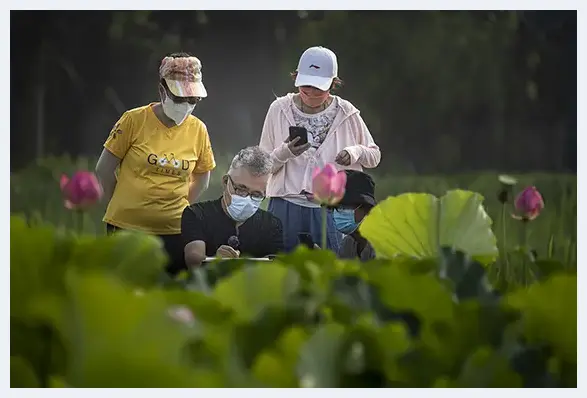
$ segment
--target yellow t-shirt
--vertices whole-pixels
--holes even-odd
[[[204,173],[215,168],[215,162],[208,133],[205,124],[191,114],[181,125],[168,128],[157,118],[150,105],[126,111],[112,129],[104,147],[121,160],[118,172],[117,183],[103,220],[108,223],[123,229],[137,230],[158,235],[180,234],[181,230],[181,218],[183,210],[188,204],[188,190],[191,173]]]

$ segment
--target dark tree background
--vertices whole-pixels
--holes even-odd
[[[540,170],[576,172],[577,96],[577,11],[356,11],[297,12],[289,11],[11,11],[11,170],[24,167],[36,157],[61,154],[97,156],[111,127],[124,110],[157,100],[158,62],[169,52],[188,51],[202,59],[204,80],[210,96],[197,107],[195,114],[207,124],[217,157],[232,153],[244,146],[258,143],[263,119],[272,99],[293,89],[288,73],[296,68],[298,57],[307,46],[323,45],[335,50],[339,59],[339,75],[346,83],[340,94],[354,103],[360,110],[384,154],[379,173],[449,173],[474,170],[531,171]]]

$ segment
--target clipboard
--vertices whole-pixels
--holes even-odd
[[[205,257],[207,258],[203,261],[204,265],[206,263],[211,263],[217,261],[223,261],[234,260],[232,259],[227,259],[218,257]],[[260,262],[267,261],[272,261],[272,259],[266,257],[260,258],[250,258],[244,257],[246,258],[242,258],[234,259],[235,260],[239,260],[258,261],[262,261]]]

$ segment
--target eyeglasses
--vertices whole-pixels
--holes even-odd
[[[203,99],[199,97],[179,97],[173,96],[172,99],[173,102],[177,104],[186,103],[186,102],[190,104],[190,105],[194,105],[201,101]]]
[[[241,184],[235,184],[231,177],[229,175],[228,178],[231,184],[236,195],[243,197],[245,197],[249,196],[253,199],[256,200],[261,201],[266,198],[265,197],[265,193],[258,191],[252,191],[247,187]]]
[[[188,103],[191,105],[195,105],[203,99],[200,97],[179,97],[174,95],[169,89],[164,86],[163,86],[165,90],[167,96],[171,98],[172,101],[177,104]]]

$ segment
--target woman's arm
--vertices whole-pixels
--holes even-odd
[[[188,200],[190,204],[196,203],[196,201],[203,192],[208,189],[211,172],[216,166],[215,160],[208,132],[206,125],[202,122],[200,125],[200,130],[197,135],[202,138],[200,151],[198,155],[198,160],[192,172],[191,171],[188,192]]]
[[[95,172],[102,187],[104,192],[104,200],[109,203],[114,192],[117,182],[115,172],[122,160],[133,143],[133,125],[132,118],[128,112],[125,112],[113,127],[104,145],[104,148],[95,167]]]
[[[270,106],[263,125],[259,147],[269,153],[270,153],[273,165],[272,170],[273,174],[277,173],[288,161],[296,156],[290,149],[288,142],[282,142],[281,138],[282,136],[277,130],[277,121],[280,116],[276,99]]]
[[[347,147],[343,149],[348,152],[351,159],[350,163],[353,164],[357,163],[366,168],[373,168],[377,167],[381,159],[381,153],[379,148],[374,141],[372,136],[367,126],[359,114],[357,114],[351,117],[351,128],[354,134],[356,134],[358,144]]]
[[[193,267],[200,266],[206,258],[206,246],[203,225],[205,221],[199,205],[185,207],[183,212],[181,222],[181,233],[184,244],[184,256],[186,264],[188,268]]]
[[[192,173],[190,176],[190,180],[188,194],[188,200],[190,204],[196,203],[196,201],[203,192],[208,189],[210,179],[211,171],[200,173]]]
[[[99,158],[95,168],[95,173],[103,189],[104,193],[103,197],[107,204],[111,200],[117,181],[115,173],[116,169],[122,161],[108,150],[109,149],[104,148]]]

